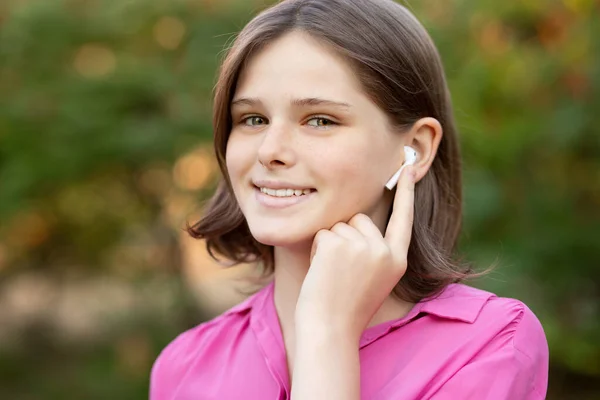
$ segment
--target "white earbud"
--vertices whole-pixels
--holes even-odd
[[[406,165],[413,165],[417,160],[417,152],[413,148],[408,146],[404,146],[405,157],[405,161],[400,168],[385,185],[388,190],[392,190],[397,184],[402,171]]]

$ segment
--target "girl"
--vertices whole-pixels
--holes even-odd
[[[205,239],[212,254],[218,253],[236,262],[258,261],[272,281],[257,293],[219,317],[183,333],[164,349],[152,369],[150,393],[151,400],[216,399],[290,399],[298,400],[407,399],[544,399],[547,384],[548,350],[544,332],[536,316],[522,303],[458,283],[472,272],[452,259],[461,223],[461,168],[458,139],[448,89],[439,55],[427,32],[407,9],[390,0],[286,0],[259,14],[238,35],[221,67],[214,100],[214,143],[223,178],[201,221],[188,229],[193,237]],[[416,153],[416,161],[403,170],[396,188],[390,191],[384,186],[404,162],[407,147]]]

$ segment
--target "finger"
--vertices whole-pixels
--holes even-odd
[[[324,241],[330,239],[334,237],[337,237],[337,235],[329,230],[325,229],[322,229],[318,231],[313,239],[311,250],[310,258],[311,262],[320,244]]]
[[[404,258],[408,252],[412,231],[414,212],[414,201],[415,171],[413,167],[406,167],[401,176],[395,195],[392,214],[388,223],[385,235],[385,239],[388,243],[393,253]]]
[[[367,215],[360,213],[354,216],[348,223],[348,225],[354,228],[364,236],[369,239],[374,239],[379,240],[383,239],[383,235],[379,229],[374,223]]]
[[[350,241],[365,241],[365,237],[357,230],[353,227],[348,224],[342,222],[338,222],[330,229],[332,232]]]

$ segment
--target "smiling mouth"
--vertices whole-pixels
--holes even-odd
[[[262,193],[272,197],[284,198],[295,197],[299,197],[307,195],[316,191],[316,189],[274,189],[263,187],[253,186]]]

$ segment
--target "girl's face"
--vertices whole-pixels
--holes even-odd
[[[403,136],[391,131],[386,116],[363,92],[354,72],[342,59],[321,43],[301,32],[292,32],[273,42],[252,58],[240,77],[232,103],[232,129],[226,150],[226,163],[235,195],[253,236],[261,243],[276,246],[294,246],[310,244],[315,234],[321,229],[329,229],[338,221],[346,222],[358,212],[366,213],[383,231],[393,195],[385,192],[384,185],[400,165],[403,158]]]

